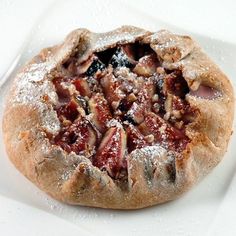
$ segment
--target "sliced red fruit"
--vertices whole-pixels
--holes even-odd
[[[117,80],[112,73],[110,73],[101,78],[101,84],[103,88],[105,95],[106,98],[110,106],[115,110],[117,109],[119,105],[121,100],[126,96],[124,92],[120,89],[120,81]]]
[[[71,82],[75,85],[77,92],[78,90],[81,96],[85,96],[90,97],[92,93],[90,89],[89,85],[86,79],[86,77],[82,78],[78,76],[79,77],[74,78],[73,82]]]
[[[133,70],[133,72],[141,76],[149,76],[153,75],[156,71],[157,66],[158,68],[159,63],[157,59],[157,58],[156,54],[152,53],[154,54],[143,56],[145,57],[140,58],[138,63]]]
[[[87,156],[91,156],[93,153],[94,146],[96,143],[96,134],[92,127],[88,121],[81,117],[78,119],[71,125],[60,133],[55,139],[55,143],[60,146],[65,150],[68,152],[74,151],[77,154],[79,154]]]
[[[208,100],[214,99],[220,96],[220,92],[215,89],[211,87],[203,85],[200,85],[196,91],[190,91],[189,95],[205,99],[210,99]]]
[[[189,141],[189,138],[185,135],[183,130],[179,130],[176,128],[172,126],[159,116],[153,113],[148,113],[145,118],[144,122],[143,123],[139,125],[139,130],[140,130],[142,134],[146,135],[153,134],[154,136],[155,142],[157,142],[169,149],[175,151],[182,151],[186,146]]]
[[[102,94],[96,93],[98,94],[93,95],[89,101],[88,103],[89,103],[90,110],[93,115],[92,118],[92,120],[97,129],[102,133],[104,133],[106,130],[107,129],[106,124],[111,118],[112,120],[112,116],[110,112],[109,106],[107,102]]]
[[[72,99],[69,103],[60,107],[56,110],[59,117],[60,118],[62,116],[68,120],[72,121],[72,122],[78,117],[79,113],[77,107],[78,109],[78,104],[73,100]]]
[[[151,104],[152,98],[155,92],[155,88],[154,84],[151,80],[147,82],[144,85],[143,89],[139,92],[138,96],[137,101],[133,103],[131,107],[128,111],[126,117],[127,120],[132,119],[135,123],[139,124],[144,120],[145,114],[151,110]]]
[[[122,169],[126,167],[125,157],[126,141],[126,134],[123,128],[119,127],[111,127],[106,133],[98,149],[95,157],[93,161],[93,164],[99,168],[104,169],[108,172],[110,176],[115,178],[119,178],[119,175]]]
[[[134,126],[133,125],[129,125],[126,129],[127,136],[127,140],[128,152],[132,152],[133,150],[141,148],[147,145],[149,145],[148,144],[145,139],[145,138],[141,132]]]

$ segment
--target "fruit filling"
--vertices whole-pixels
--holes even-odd
[[[84,62],[78,63],[78,55],[73,55],[62,67],[53,81],[58,97],[59,102],[55,109],[61,124],[61,131],[53,140],[54,144],[58,145],[67,152],[74,152],[79,155],[83,155],[90,159],[95,166],[106,171],[112,178],[119,179],[126,173],[127,164],[125,159],[132,151],[146,146],[159,145],[177,155],[185,149],[190,140],[186,135],[185,130],[188,123],[192,122],[196,115],[196,109],[190,106],[185,99],[186,94],[190,93],[188,86],[180,70],[167,70],[163,68],[155,52],[147,44],[132,43],[134,44],[118,45],[117,47],[93,54]],[[199,96],[212,93],[205,88],[200,88]]]

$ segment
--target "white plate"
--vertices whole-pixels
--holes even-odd
[[[146,209],[134,211],[119,211],[70,206],[62,204],[52,199],[39,190],[19,173],[7,159],[2,141],[0,143],[0,229],[12,234],[17,230],[18,235],[23,235],[30,232],[30,235],[63,235],[70,229],[70,233],[78,231],[81,235],[85,235],[85,231],[94,235],[204,235],[208,233],[214,233],[220,219],[218,215],[215,219],[218,211],[225,214],[224,205],[228,206],[233,199],[229,197],[225,197],[227,190],[234,175],[236,164],[235,153],[236,137],[234,133],[231,139],[230,145],[224,160],[197,186],[181,198],[175,201]],[[85,27],[95,31],[106,31],[124,24],[131,24],[153,30],[158,30],[162,28],[167,28],[178,33],[189,33],[159,21],[154,18],[123,5],[109,1],[74,1],[62,1],[47,10],[42,17],[40,23],[35,26],[30,36],[22,47],[21,53],[19,54],[4,78],[7,82],[1,85],[0,112],[2,118],[4,98],[12,77],[16,70],[43,47],[52,45],[61,41],[68,32],[78,27]],[[205,50],[220,66],[231,79],[235,89],[236,67],[236,45],[226,43],[198,35],[192,34]],[[93,11],[87,12],[92,3]],[[19,226],[22,224],[26,226],[23,231]],[[230,188],[231,193],[235,194],[236,190]],[[234,217],[227,214],[226,217]],[[229,232],[226,227],[225,232]],[[2,140],[2,133],[0,139]]]

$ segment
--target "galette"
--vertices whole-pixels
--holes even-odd
[[[44,49],[18,72],[7,97],[3,121],[3,131],[6,150],[10,159],[17,169],[42,190],[54,198],[69,204],[118,209],[131,209],[142,208],[175,199],[188,190],[219,163],[227,149],[228,142],[231,135],[234,109],[233,87],[227,77],[191,37],[173,34],[166,30],[151,32],[131,26],[125,26],[106,33],[94,33],[82,28],[72,31],[61,44]]]

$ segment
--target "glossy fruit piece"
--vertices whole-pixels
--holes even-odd
[[[107,102],[102,94],[96,93],[98,94],[93,95],[89,101],[90,102],[88,102],[91,113],[93,114],[92,119],[93,122],[97,129],[102,133],[104,133],[106,130],[107,129],[106,124],[111,118],[112,120],[112,116],[110,112],[109,106]]]
[[[166,148],[167,148],[174,151],[182,151],[186,146],[189,141],[189,138],[185,135],[183,130],[179,130],[176,128],[172,126],[159,116],[153,113],[148,113],[145,118],[144,122],[143,123],[139,125],[139,129],[143,135],[147,135],[151,134],[154,135],[155,142],[159,143]]]
[[[91,156],[93,153],[94,146],[96,143],[96,134],[92,127],[88,121],[81,117],[75,121],[72,125],[67,128],[55,138],[55,140],[56,144],[61,146],[62,148],[68,152],[74,151],[77,154],[79,154],[87,156]]]
[[[138,64],[134,67],[133,72],[140,76],[144,76],[147,77],[153,75],[156,71],[157,66],[158,68],[159,63],[157,59],[157,58],[156,54],[150,54],[152,55],[147,55],[139,59]]]
[[[82,77],[84,78],[77,76],[79,77],[74,78],[73,82],[71,82],[75,85],[77,92],[78,90],[81,96],[85,96],[90,97],[92,93],[91,90],[87,81],[87,78],[86,77]]]
[[[62,118],[62,116],[68,120],[72,121],[72,122],[78,117],[79,113],[77,107],[78,109],[78,104],[73,100],[72,100],[67,104],[62,106],[57,109],[57,113],[59,117],[59,120],[61,116]]]
[[[111,127],[106,133],[98,149],[95,157],[93,161],[93,164],[99,168],[103,170],[103,169],[107,171],[111,177],[118,178],[120,173],[122,169],[126,167],[125,159],[126,139],[126,134],[123,128],[119,127]]]
[[[141,148],[147,145],[149,145],[148,144],[145,139],[145,138],[141,132],[134,126],[133,125],[129,125],[126,129],[127,137],[127,142],[128,152],[132,152],[133,150]]]

